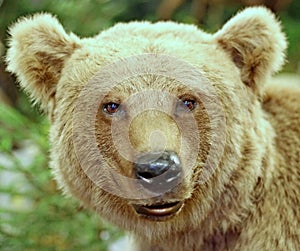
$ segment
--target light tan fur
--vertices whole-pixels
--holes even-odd
[[[118,24],[94,37],[81,39],[72,34],[67,34],[55,18],[47,14],[41,14],[22,19],[10,29],[10,47],[7,54],[8,70],[17,75],[21,85],[51,118],[52,124],[50,133],[51,149],[51,165],[56,179],[63,190],[81,200],[85,206],[93,208],[104,218],[133,234],[137,244],[137,250],[193,251],[214,250],[247,251],[258,250],[300,250],[300,100],[300,86],[292,87],[282,81],[281,85],[268,84],[271,75],[279,70],[284,62],[284,54],[287,44],[279,23],[271,12],[262,7],[252,7],[240,12],[215,34],[208,34],[191,25],[163,22],[154,23],[136,22]],[[152,53],[174,56],[195,66],[211,83],[216,90],[222,103],[226,118],[226,143],[220,163],[210,179],[204,185],[198,182],[210,144],[210,122],[201,106],[194,113],[202,137],[197,164],[175,192],[164,197],[165,201],[180,200],[185,202],[182,210],[171,219],[158,222],[143,218],[136,214],[131,205],[133,201],[108,193],[94,184],[82,170],[75,153],[72,139],[73,113],[79,93],[93,76],[106,65],[119,59],[145,53]],[[138,150],[150,150],[144,139],[154,130],[161,129],[168,142],[168,148],[178,151],[178,131],[169,117],[157,112],[146,112],[132,122],[130,138]],[[100,150],[111,165],[117,167],[119,172],[128,177],[132,175],[132,164],[120,156],[113,145],[109,120],[100,112],[96,124],[96,132]],[[160,77],[138,78],[125,82],[109,92],[108,97],[127,98],[138,91],[148,88],[166,90],[179,97],[186,90],[178,89],[176,82]],[[151,204],[155,199],[148,199],[141,202]]]

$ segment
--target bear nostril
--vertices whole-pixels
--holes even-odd
[[[156,176],[153,176],[153,174],[148,172],[140,172],[136,174],[137,178],[138,178],[146,180],[150,180]]]
[[[143,186],[150,190],[155,191],[164,191],[172,189],[173,187],[177,185],[181,177],[182,171],[181,163],[177,154],[173,152],[168,151],[163,153],[153,152],[147,153],[140,156],[135,163],[134,168],[136,178],[140,179]]]

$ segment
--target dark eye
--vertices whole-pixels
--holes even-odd
[[[111,115],[115,114],[118,110],[120,106],[120,104],[115,103],[111,102],[111,103],[104,104],[103,107],[103,111],[108,114]]]
[[[183,100],[183,102],[182,100],[183,104],[185,107],[186,108],[190,111],[194,110],[196,108],[197,104],[198,103],[194,100]]]

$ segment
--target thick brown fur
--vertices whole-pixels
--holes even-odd
[[[104,218],[133,234],[138,250],[148,251],[152,250],[177,251],[228,250],[232,251],[273,250],[291,251],[300,250],[300,100],[300,86],[291,86],[286,83],[272,84],[271,75],[281,69],[285,59],[286,40],[279,23],[271,12],[262,7],[246,8],[234,17],[219,31],[213,35],[205,33],[194,26],[167,22],[152,23],[144,22],[134,22],[116,25],[92,38],[80,39],[73,34],[67,34],[55,18],[47,14],[41,14],[19,20],[10,30],[10,47],[7,54],[8,70],[17,76],[20,84],[50,117],[52,124],[50,133],[51,149],[51,165],[56,179],[63,190],[81,200],[85,206],[93,208]],[[195,112],[201,139],[197,164],[175,192],[160,199],[167,201],[179,200],[184,201],[184,206],[174,217],[160,222],[140,217],[131,206],[135,201],[110,194],[94,184],[82,169],[76,156],[72,139],[73,114],[79,93],[93,76],[105,65],[120,59],[144,53],[152,53],[174,56],[195,66],[210,82],[215,89],[222,103],[226,119],[226,139],[224,151],[217,169],[204,184],[198,182],[209,147],[210,133],[209,121],[201,104]],[[144,113],[133,121],[130,135],[133,146],[140,151],[148,151],[147,139],[152,131],[159,130],[166,136],[168,149],[178,151],[179,133],[173,121],[162,113],[153,111]],[[108,162],[124,175],[130,177],[132,173],[132,164],[119,155],[112,142],[109,119],[99,112],[96,125],[96,132],[100,150]],[[131,95],[146,88],[166,90],[179,97],[186,90],[177,88],[177,83],[162,77],[138,78],[118,86],[108,94],[109,98],[126,99]],[[151,205],[156,199],[143,199],[142,203]]]

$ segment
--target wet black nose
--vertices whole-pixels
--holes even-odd
[[[137,158],[134,168],[136,178],[140,179],[141,182],[144,187],[154,192],[165,192],[174,188],[180,181],[182,173],[182,168],[179,157],[175,152],[166,151],[164,152],[151,152],[143,154]]]

